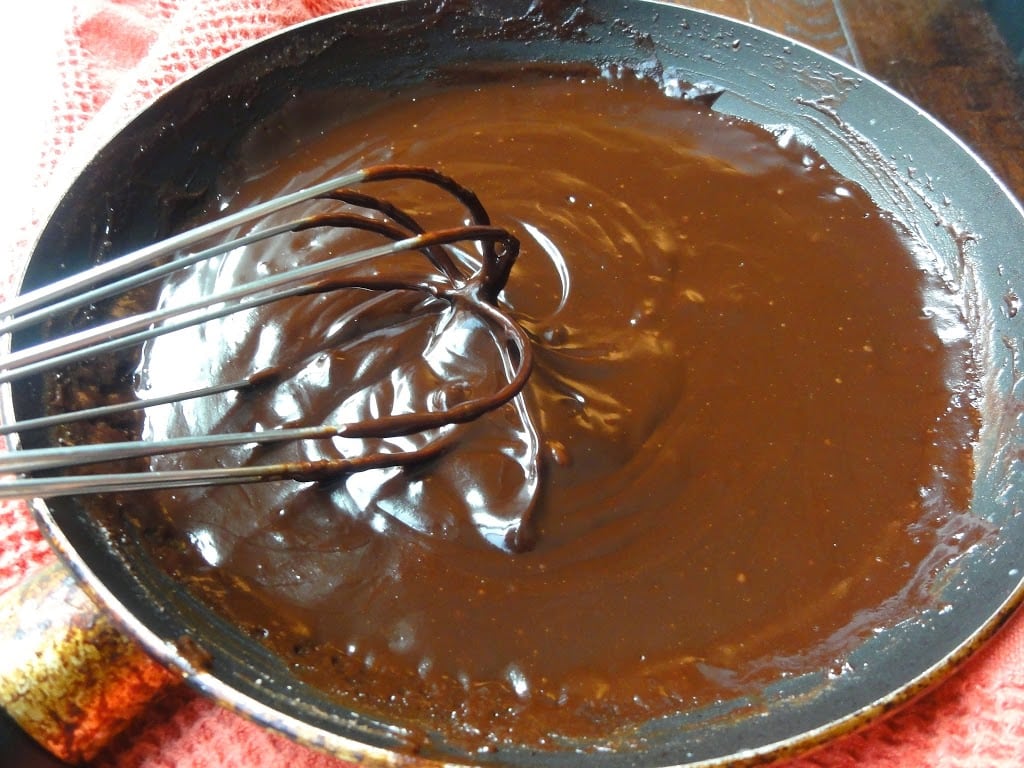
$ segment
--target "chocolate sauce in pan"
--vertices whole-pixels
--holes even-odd
[[[536,77],[428,87],[371,100],[335,119],[307,104],[256,130],[243,147],[221,201],[230,210],[368,164],[395,162],[434,165],[476,191],[494,219],[521,238],[522,252],[501,299],[532,336],[537,365],[522,398],[469,425],[402,440],[451,439],[442,457],[414,468],[370,471],[325,484],[280,483],[168,492],[133,513],[144,526],[164,525],[176,539],[155,554],[199,595],[282,655],[300,676],[354,706],[474,744],[551,744],[558,736],[587,737],[726,697],[753,693],[765,681],[837,663],[868,631],[912,614],[938,550],[943,522],[968,505],[973,411],[961,403],[968,386],[956,324],[940,324],[943,295],[893,222],[811,151],[765,130],[661,93],[655,83],[626,77]],[[144,361],[143,389],[161,390],[279,365],[282,378],[249,392],[150,411],[145,435],[281,426],[436,405],[501,383],[493,340],[472,317],[417,294],[346,292],[287,301],[152,345]],[[359,236],[307,232],[182,275],[163,292],[167,302],[355,247]],[[419,185],[375,189],[436,226],[463,214]],[[316,458],[363,447],[342,442],[271,449],[258,455]],[[409,272],[424,267],[412,257],[367,268]],[[528,533],[530,547],[515,553],[508,542]],[[226,463],[250,460],[251,450],[220,456]],[[187,456],[164,459],[164,466],[200,461]]]

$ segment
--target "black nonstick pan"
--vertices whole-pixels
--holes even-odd
[[[935,683],[994,633],[1023,597],[1024,521],[1019,512],[1024,489],[1021,324],[1014,299],[1024,290],[1024,211],[976,157],[926,114],[871,78],[797,43],[735,21],[658,2],[599,0],[584,3],[402,0],[326,17],[284,32],[231,55],[171,90],[131,122],[88,165],[54,211],[24,271],[24,291],[83,269],[100,253],[119,253],[156,240],[182,226],[199,206],[232,149],[256,125],[298,95],[401,88],[436,73],[499,63],[616,64],[671,72],[681,81],[722,91],[713,109],[766,125],[788,126],[930,246],[947,281],[958,286],[982,365],[981,435],[974,449],[976,477],[971,510],[990,533],[935,576],[929,606],[913,619],[870,636],[847,659],[849,674],[827,670],[768,683],[753,708],[748,701],[724,701],[642,726],[628,748],[589,753],[587,765],[742,765],[797,752],[852,729],[895,707]],[[73,498],[33,505],[42,528],[73,572],[121,628],[161,663],[182,673],[195,688],[247,716],[315,747],[367,764],[405,764],[411,752],[425,760],[528,766],[579,765],[576,751],[464,753],[435,735],[411,737],[401,726],[351,711],[295,678],[283,662],[182,591],[147,559],[137,539],[112,534],[96,523]],[[36,386],[21,384],[4,388],[5,415],[26,418],[38,414],[42,404]],[[27,330],[10,340],[14,350],[36,340]]]

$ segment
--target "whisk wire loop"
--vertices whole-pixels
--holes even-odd
[[[8,383],[139,345],[150,339],[288,298],[351,289],[418,292],[468,311],[490,330],[506,381],[493,391],[438,408],[386,414],[353,423],[288,426],[266,430],[188,436],[154,441],[131,440],[15,451],[0,457],[0,472],[16,476],[0,483],[0,498],[60,495],[275,480],[321,480],[371,468],[407,465],[432,459],[448,449],[453,425],[472,421],[516,398],[533,368],[529,337],[497,300],[518,253],[518,241],[505,229],[491,225],[488,214],[474,193],[435,169],[419,166],[383,165],[358,171],[249,207],[25,294],[0,308],[0,333],[10,334],[62,312],[118,295],[193,265],[286,233],[323,228],[359,229],[383,236],[387,242],[260,278],[180,304],[160,307],[79,330],[0,357],[0,383]],[[72,476],[27,477],[35,472],[46,475],[72,468],[212,448],[340,438],[373,438],[369,450],[343,458],[198,469],[76,474]],[[455,198],[469,214],[472,223],[429,232],[399,206],[350,186],[360,183],[401,179],[421,180],[437,186]],[[278,372],[268,368],[231,383],[216,382],[188,391],[36,417],[0,427],[0,435],[55,428],[76,421],[103,419],[132,411],[232,391],[242,392],[274,379]],[[334,201],[349,207],[344,211],[306,215],[281,224],[271,224],[209,246],[210,239],[312,200]],[[421,253],[432,267],[421,275],[389,275],[386,270],[353,271],[354,267],[404,253]],[[415,434],[426,435],[422,445],[406,451],[380,441]],[[478,265],[463,253],[455,259],[448,249],[462,243],[474,243],[481,257]]]

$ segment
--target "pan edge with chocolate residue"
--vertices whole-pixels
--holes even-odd
[[[154,553],[174,575],[289,660],[298,675],[356,708],[401,719],[469,745],[555,747],[754,689],[768,679],[799,674],[849,650],[858,636],[911,614],[941,528],[966,508],[970,489],[969,445],[976,427],[967,372],[947,384],[949,361],[965,354],[965,339],[944,344],[923,312],[926,303],[948,301],[911,246],[859,188],[833,173],[809,147],[780,147],[770,132],[660,94],[656,84],[622,73],[588,78],[490,78],[481,85],[430,86],[383,100],[319,138],[288,118],[258,128],[235,162],[231,207],[352,166],[387,160],[435,164],[480,194],[495,220],[516,230],[525,247],[503,297],[535,341],[537,365],[525,402],[547,450],[536,489],[510,456],[532,455],[520,418],[507,410],[468,427],[454,454],[424,468],[352,478],[339,489],[278,485],[159,496],[159,515],[140,505],[129,516],[142,525],[170,525],[180,540]],[[350,404],[395,403],[390,371],[413,371],[424,349],[437,351],[435,372],[450,373],[468,359],[452,340],[467,330],[453,314],[371,314],[373,333],[344,343],[325,357],[315,333],[360,304],[319,299],[213,333],[204,353],[223,373],[269,353],[294,358],[296,386],[262,400],[209,411],[222,424],[241,417],[269,428],[304,396],[324,415],[338,409],[336,382],[361,381]],[[515,557],[489,544],[481,509],[513,513],[523,494],[537,502],[537,547]],[[284,268],[323,244],[304,242],[295,256],[253,251],[220,272]],[[159,372],[159,344],[147,353],[148,376],[163,386],[183,386]],[[393,195],[431,221],[437,213],[406,188]],[[281,136],[302,149],[287,159],[266,155]],[[394,337],[417,342],[382,356],[378,348]],[[167,429],[153,415],[147,429]]]

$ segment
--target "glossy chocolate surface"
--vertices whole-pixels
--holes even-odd
[[[626,73],[601,76],[535,76],[436,86],[339,105],[304,101],[251,134],[227,175],[221,202],[229,210],[368,164],[397,162],[435,165],[476,191],[496,222],[513,230],[524,246],[502,299],[533,339],[537,365],[523,397],[494,414],[441,435],[452,444],[441,458],[415,468],[363,472],[329,484],[278,483],[162,493],[126,513],[145,530],[160,530],[154,554],[203,598],[287,658],[300,675],[352,705],[476,746],[550,745],[562,737],[608,736],[621,727],[755,689],[761,682],[841,662],[859,636],[909,615],[932,569],[955,552],[945,541],[970,493],[969,443],[974,434],[965,335],[922,255],[870,201],[793,137],[721,116]],[[144,436],[312,423],[451,401],[501,381],[492,340],[471,317],[419,295],[346,292],[286,301],[158,342],[147,350],[139,386],[147,395],[275,365],[289,372],[270,387],[149,412]],[[308,234],[231,254],[224,263],[189,271],[163,290],[167,302],[358,246],[364,241]],[[430,224],[451,221],[451,207],[403,185],[386,193]],[[255,452],[314,459],[363,447],[340,442]],[[423,266],[412,257],[373,267],[404,275]],[[161,466],[208,462],[210,457],[163,458]],[[251,460],[252,450],[217,457],[227,463]],[[530,541],[522,553],[508,544],[519,534]]]

